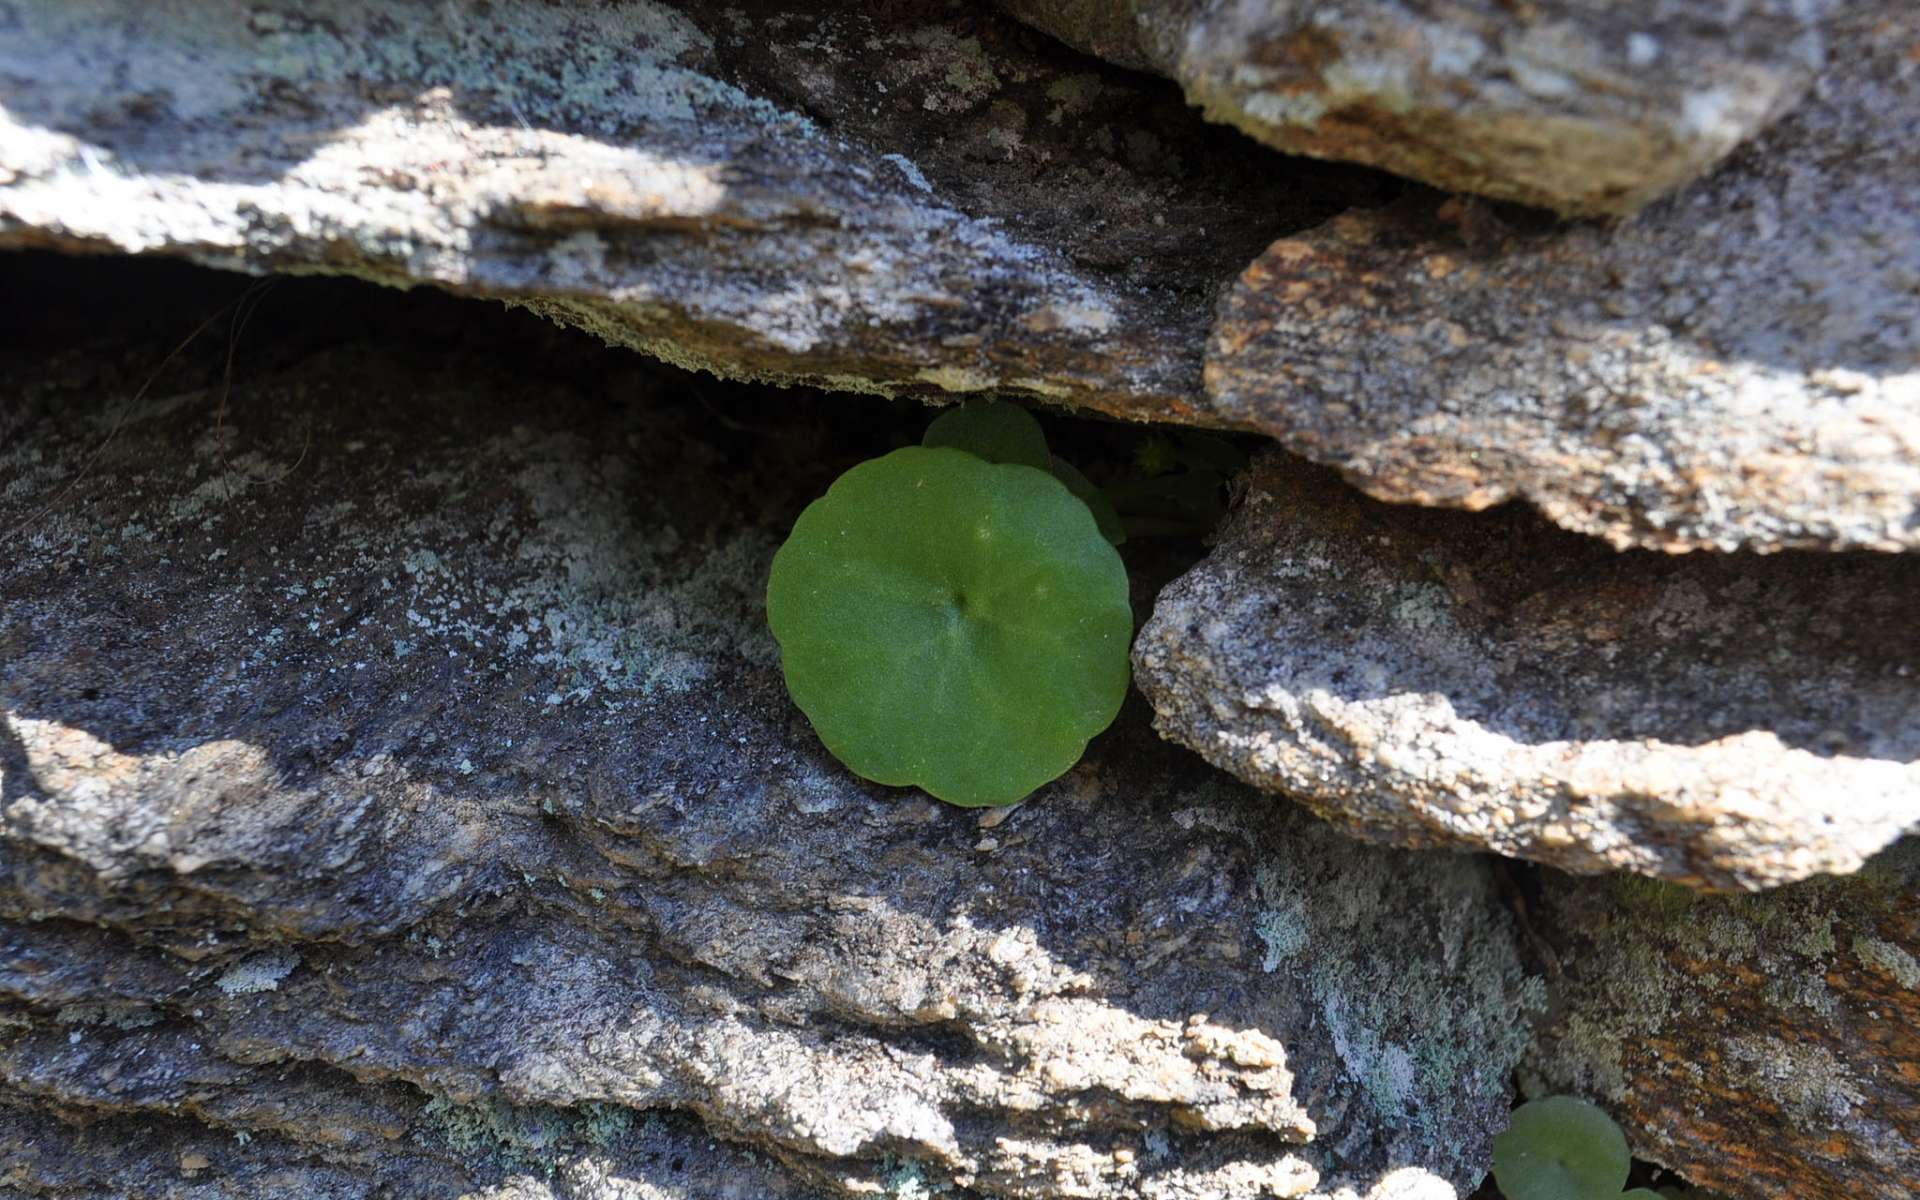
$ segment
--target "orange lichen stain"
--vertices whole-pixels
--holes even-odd
[[[1307,242],[1297,239],[1281,239],[1270,246],[1263,257],[1254,264],[1263,270],[1269,271],[1281,264],[1295,266],[1313,259],[1318,255],[1317,249]]]

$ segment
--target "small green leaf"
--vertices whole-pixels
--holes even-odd
[[[991,401],[950,408],[932,421],[923,436],[922,446],[955,448],[973,454],[991,463],[1024,465],[1044,471],[1051,470],[1052,459],[1044,434],[1037,420],[1021,406],[1005,402]]]
[[[1178,453],[1172,441],[1165,436],[1156,434],[1146,437],[1135,448],[1135,466],[1145,478],[1152,478],[1172,472],[1179,463]]]
[[[1620,1194],[1619,1200],[1663,1200],[1662,1194],[1646,1188],[1635,1188]]]
[[[1506,1200],[1614,1200],[1629,1178],[1630,1156],[1624,1135],[1602,1109],[1572,1096],[1556,1096],[1526,1103],[1514,1111],[1509,1128],[1494,1138],[1494,1176]]]
[[[1119,514],[1108,497],[1074,466],[1064,460],[1054,457],[1051,464],[1051,473],[1090,509],[1103,536],[1111,545],[1118,546],[1124,543],[1127,535]]]
[[[830,751],[856,773],[886,785],[917,785],[940,799],[966,806],[1012,804],[1069,769],[1082,755],[1088,740],[1112,722],[1127,692],[1132,624],[1126,573],[1117,553],[1101,536],[1089,509],[1050,474],[1022,465],[995,464],[951,448],[909,447],[853,467],[801,515],[773,562],[766,603],[790,693]]]

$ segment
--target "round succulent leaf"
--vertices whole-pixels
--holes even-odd
[[[1132,621],[1125,570],[1116,551],[1103,539],[1088,508],[1049,473],[1025,466],[993,463],[953,448],[908,447],[853,467],[802,513],[773,563],[767,596],[769,622],[780,647],[787,688],[828,749],[855,773],[883,784],[920,787],[941,800],[967,806],[1011,804],[1069,769],[1117,714],[1128,686]]]
[[[1611,1118],[1600,1108],[1573,1096],[1555,1096],[1529,1102],[1514,1110],[1509,1128],[1495,1137],[1493,1145],[1494,1177],[1506,1200],[1615,1200],[1628,1180],[1630,1156],[1625,1137]]]
[[[923,435],[922,446],[954,448],[973,454],[991,463],[1024,465],[1044,471],[1051,471],[1052,459],[1043,430],[1036,419],[1024,408],[1008,402],[991,401],[982,403],[971,403],[952,408],[935,418]]]
[[[1051,470],[1054,476],[1089,508],[1103,537],[1112,545],[1119,546],[1126,541],[1125,527],[1112,501],[1077,468],[1064,460],[1054,456],[1051,461]]]

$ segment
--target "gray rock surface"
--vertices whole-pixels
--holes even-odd
[[[797,510],[848,463],[916,432],[925,416],[835,398],[720,391],[533,320],[459,301],[316,280],[277,284],[232,341],[211,333],[139,391],[209,294],[242,286],[174,268],[20,264],[0,265],[36,302],[0,370],[0,1190],[15,1196],[910,1196],[1206,1198],[1451,1194],[1479,1179],[1542,991],[1526,974],[1484,860],[1370,849],[1219,775],[1152,735],[1138,701],[1077,769],[1017,809],[982,815],[854,780],[825,754],[785,695],[760,603],[768,557]]]
[[[1524,1075],[1533,1091],[1585,1093],[1623,1121],[1636,1154],[1681,1170],[1692,1182],[1738,1200],[1791,1196],[1819,1200],[1907,1200],[1920,1180],[1920,839],[1906,839],[1848,878],[1809,881],[1755,897],[1701,897],[1641,879],[1577,880],[1547,872],[1534,924],[1557,944],[1558,1015],[1529,1054]]]
[[[1519,505],[1480,515],[1395,507],[1355,496],[1325,470],[1272,453],[1247,478],[1238,510],[1207,560],[1163,591],[1135,646],[1136,682],[1154,703],[1161,731],[1257,786],[1291,795],[1354,833],[1403,845],[1476,847],[1582,872],[1630,870],[1705,889],[1759,888],[1856,867],[1920,820],[1920,627],[1914,621],[1920,559],[1876,555],[1678,556],[1616,551],[1553,527]]]
[[[1904,0],[1867,0],[1830,22],[1833,62],[1813,96],[1710,177],[1618,225],[1549,226],[1468,202],[1415,197],[1278,242],[1249,268],[1222,308],[1206,368],[1219,417],[1273,434],[1298,453],[1340,468],[1350,481],[1387,500],[1478,508],[1523,496],[1562,525],[1627,547],[1920,549],[1920,137],[1920,8]]]
[[[1908,549],[1920,543],[1920,218],[1910,200],[1920,169],[1911,5],[1875,0],[1826,19],[1834,63],[1812,97],[1711,176],[1618,225],[1555,225],[1421,194],[1382,209],[1399,186],[1380,173],[1277,156],[1194,114],[1173,87],[1078,56],[994,9],[935,0],[876,6],[464,3],[266,5],[208,0],[173,9],[125,0],[5,0],[0,18],[0,245],[172,254],[246,271],[326,271],[507,299],[620,344],[727,375],[897,395],[1001,392],[1139,418],[1262,430],[1386,498],[1475,508],[1522,495],[1569,527],[1631,546]],[[1605,55],[1636,54],[1627,25],[1658,40],[1659,103],[1638,82],[1575,92],[1618,99],[1655,126],[1679,109],[1716,127],[1759,102],[1699,100],[1741,62],[1786,97],[1804,72],[1805,23],[1771,0],[1734,19],[1710,3],[1647,14],[1642,6],[1466,5],[1315,7],[1316,20],[1261,4],[1189,6],[1200,41],[1179,37],[1181,6],[1139,25],[1182,54],[1230,56],[1248,22],[1313,41],[1339,13],[1372,54],[1434,54],[1434,29],[1476,29],[1493,80],[1564,35]],[[1110,8],[1089,44],[1109,51],[1124,22]],[[1415,146],[1417,130],[1381,126],[1381,145]],[[1600,159],[1625,166],[1640,158],[1603,138]],[[1054,5],[1021,10],[1051,26],[1068,21]]]
[[[269,3],[224,0],[161,7],[136,0],[5,0],[0,22],[0,244],[182,255],[205,264],[256,271],[325,271],[511,299],[615,342],[726,375],[882,393],[1004,391],[1139,417],[1190,417],[1201,397],[1200,362],[1215,296],[1264,245],[1380,192],[1380,176],[1258,154],[1189,111],[1172,88],[1094,64],[994,11],[938,0],[872,6],[674,5],[647,0],[563,6],[529,0]]]
[[[1000,0],[1004,8],[1090,52],[1174,78],[1206,113],[1284,151],[1369,163],[1446,188],[1555,209],[1571,215],[1625,214],[1702,173],[1802,96],[1822,56],[1819,19],[1841,6],[1826,0],[1685,0],[1532,0],[1525,4],[1463,0]]]

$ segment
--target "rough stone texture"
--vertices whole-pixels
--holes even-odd
[[[172,254],[251,271],[328,271],[514,299],[615,342],[723,374],[891,394],[1005,390],[1137,417],[1189,417],[1201,398],[1200,362],[1217,292],[1271,239],[1382,193],[1384,176],[1254,153],[1230,131],[1206,126],[1169,86],[1094,64],[996,12],[939,0],[871,5],[594,3],[453,0],[145,3],[141,0],[3,0],[0,20],[0,244]]]
[[[219,279],[14,260],[0,266],[33,305],[0,367],[0,1193],[15,1196],[444,1195],[622,1197],[984,1196],[1239,1200],[1283,1196],[1451,1196],[1481,1175],[1542,990],[1526,975],[1484,859],[1369,849],[1220,776],[1152,735],[1138,701],[1077,769],[1016,810],[981,815],[853,780],[822,751],[785,695],[759,600],[770,552],[799,508],[850,462],[914,434],[925,414],[796,394],[781,399],[714,389],[538,322],[454,300],[319,281],[279,283],[239,325],[231,392],[222,384],[229,339],[210,333],[132,399]]]
[[[1706,170],[1802,96],[1822,56],[1818,20],[1839,6],[1829,0],[1687,0],[1531,0],[1526,4],[1465,0],[1000,0],[1006,9],[1092,53],[1174,77],[1206,114],[1287,152],[1368,163],[1447,188],[1584,215],[1629,213]]]
[[[1259,461],[1211,557],[1163,592],[1135,647],[1136,681],[1154,703],[1161,731],[1252,783],[1293,796],[1358,834],[1405,845],[1481,847],[1582,872],[1630,870],[1708,889],[1756,888],[1851,869],[1920,822],[1920,629],[1913,620],[1920,559],[1873,555],[1683,556],[1625,552],[1556,529],[1519,505],[1480,515],[1394,507],[1355,496],[1324,470],[1275,453]]]
[[[1559,945],[1561,1012],[1529,1056],[1526,1073],[1534,1090],[1583,1092],[1624,1121],[1636,1154],[1680,1169],[1694,1182],[1739,1200],[1908,1200],[1920,1178],[1920,840],[1908,838],[1850,878],[1810,881],[1756,897],[1701,897],[1645,880],[1590,881],[1547,873],[1536,924]]]
[[[1339,467],[1352,482],[1385,499],[1477,508],[1524,496],[1561,524],[1629,547],[1916,549],[1920,543],[1920,142],[1920,7],[1903,0],[1866,0],[1832,22],[1833,64],[1814,95],[1712,176],[1617,226],[1551,227],[1471,203],[1418,196],[1278,242],[1250,267],[1223,306],[1207,364],[1209,389],[1222,419],[1273,433],[1298,453]]]

